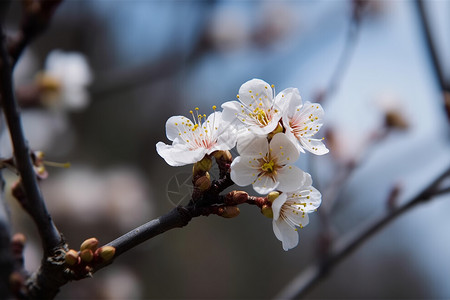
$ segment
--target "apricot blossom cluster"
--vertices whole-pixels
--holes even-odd
[[[166,124],[166,133],[171,145],[160,142],[156,145],[158,154],[171,166],[180,166],[190,164],[197,166],[211,161],[209,156],[215,156],[219,153],[227,152],[236,146],[239,156],[233,159],[227,171],[227,175],[238,187],[251,185],[258,194],[266,195],[265,204],[261,204],[263,214],[273,218],[273,229],[276,236],[282,243],[284,251],[295,247],[298,243],[297,229],[308,224],[308,214],[316,210],[321,205],[321,194],[312,185],[311,176],[294,165],[301,153],[309,152],[318,155],[327,154],[328,150],[321,139],[315,137],[322,126],[324,112],[320,104],[307,102],[303,103],[297,88],[288,88],[275,95],[274,86],[259,79],[252,79],[241,86],[237,97],[239,101],[230,101],[222,104],[222,112],[216,111],[217,107],[213,106],[214,112],[208,116],[200,114],[198,108],[190,112],[192,119],[182,116],[176,116],[169,118]],[[205,192],[211,187],[209,173],[203,170],[200,177],[194,166],[193,184]]]

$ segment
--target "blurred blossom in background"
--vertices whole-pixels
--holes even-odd
[[[272,222],[250,207],[243,207],[240,217],[231,220],[213,217],[195,219],[185,228],[168,232],[143,244],[117,259],[113,265],[95,274],[93,279],[67,284],[59,298],[273,298],[287,282],[317,259],[325,235],[336,239],[385,212],[389,194],[395,184],[402,185],[398,204],[414,195],[450,163],[449,125],[422,33],[416,5],[411,1],[368,1],[353,40],[349,41],[355,1],[328,1],[115,1],[113,5],[106,1],[66,1],[61,5],[48,31],[37,39],[22,57],[15,72],[16,90],[22,105],[24,126],[32,149],[45,151],[46,159],[72,163],[69,169],[47,168],[50,177],[41,183],[43,193],[57,225],[74,248],[87,238],[96,236],[103,244],[174,207],[168,196],[168,183],[177,175],[191,173],[191,167],[170,168],[156,152],[155,144],[165,138],[165,122],[171,115],[185,115],[195,106],[204,111],[234,99],[241,84],[252,78],[260,78],[274,85],[277,92],[289,87],[297,87],[304,101],[320,101],[325,111],[325,143],[331,152],[320,159],[302,153],[297,165],[313,175],[313,185],[322,192],[322,207],[310,219],[311,225],[300,231],[300,245],[286,253],[272,233]],[[346,260],[310,294],[312,298],[450,298],[448,279],[450,273],[449,196],[443,196],[406,214],[373,238]],[[448,78],[449,24],[450,1],[425,3]],[[39,243],[30,220],[22,215],[14,230],[26,232],[31,240],[27,247],[27,266],[37,266]],[[8,133],[2,131],[1,154],[5,158],[11,153]],[[15,17],[10,15],[12,25],[19,15],[19,3],[14,2]],[[11,199],[16,216],[21,211]],[[348,57],[340,66],[343,51]],[[346,179],[336,185],[336,178]]]

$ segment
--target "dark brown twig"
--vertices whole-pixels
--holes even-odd
[[[450,178],[450,165],[445,171],[434,180],[416,196],[397,208],[390,211],[384,216],[377,220],[371,223],[366,227],[343,238],[333,246],[328,256],[319,263],[311,266],[306,269],[292,280],[275,298],[280,299],[291,299],[304,297],[341,262],[352,253],[366,241],[399,217],[411,209],[419,204],[424,203],[436,196],[441,195],[445,192],[450,192],[448,187],[440,189],[439,186],[444,180]]]
[[[56,9],[63,0],[23,0],[23,14],[20,29],[16,36],[12,37],[8,40],[8,46],[7,48],[11,58],[11,66],[14,67],[23,51],[30,42],[32,41],[47,28],[51,20]]]
[[[24,204],[24,209],[30,214],[37,226],[44,246],[44,252],[49,253],[61,243],[62,239],[47,210],[44,201],[40,192],[30,156],[30,151],[25,138],[18,106],[15,97],[12,80],[12,67],[10,58],[6,50],[5,39],[2,28],[2,39],[0,49],[0,76],[1,80],[0,84],[2,105],[7,124],[9,129],[14,150],[14,155],[19,173],[21,177],[25,191],[27,200]]]
[[[415,1],[419,14],[419,19],[422,29],[425,40],[425,44],[430,56],[432,66],[438,82],[440,89],[443,93],[442,97],[444,102],[444,106],[447,116],[449,122],[450,120],[450,103],[447,99],[445,93],[450,93],[450,82],[445,79],[442,61],[440,61],[439,56],[437,49],[435,40],[434,40],[431,32],[430,23],[425,7],[425,4],[423,0],[417,0]]]

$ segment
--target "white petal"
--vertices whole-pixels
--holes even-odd
[[[309,224],[309,218],[307,213],[299,211],[294,208],[292,208],[288,207],[284,212],[284,216],[285,220],[287,218],[291,224],[291,225],[295,225],[297,227],[303,227]],[[284,204],[287,205],[287,204],[288,203]]]
[[[223,121],[221,112],[213,112],[207,119],[202,125],[202,126],[207,128],[212,140],[216,140],[217,142],[213,148],[209,149],[208,154],[209,154],[217,150],[230,150],[236,145],[237,133],[235,126],[231,123]]]
[[[287,194],[286,193],[282,193],[274,200],[271,207],[272,207],[273,215],[273,219],[276,220],[279,218],[282,205],[286,202],[287,198]]]
[[[252,79],[243,84],[240,88],[239,93],[239,100],[247,106],[254,105],[256,102],[257,104],[262,103],[264,108],[270,108],[272,105],[273,96],[273,92],[271,86],[263,80],[257,79]]]
[[[237,143],[237,150],[240,155],[250,156],[255,157],[264,157],[268,152],[269,148],[267,138],[264,136],[256,136],[250,132],[246,132],[238,136]]]
[[[267,176],[259,176],[255,182],[253,183],[253,187],[256,192],[260,194],[267,194],[274,190],[279,185],[279,181],[275,181],[271,178]]]
[[[252,161],[252,157],[244,156],[239,156],[234,159],[231,165],[231,169],[230,176],[234,183],[240,186],[246,186],[252,184],[256,179],[258,174],[258,170],[250,165],[248,161]]]
[[[194,163],[202,159],[206,153],[206,149],[202,148],[197,149],[193,150],[189,150],[186,145],[180,143],[173,145],[168,145],[162,142],[158,142],[156,145],[157,152],[169,165],[174,166],[181,166]]]
[[[249,127],[250,131],[257,135],[261,136],[265,136],[274,130],[278,125],[279,120],[280,122],[281,116],[280,114],[277,115],[273,116],[273,117],[269,123],[265,126],[264,127],[260,127],[260,125],[254,125]]]
[[[321,139],[306,138],[302,138],[301,140],[300,138],[301,145],[308,151],[314,154],[319,155],[323,155],[328,153],[329,151],[323,143]]]
[[[306,153],[302,146],[300,142],[292,132],[292,130],[290,126],[289,127],[289,122],[285,123],[285,118],[283,118],[283,126],[284,126],[286,130],[285,134],[288,138],[295,146],[299,152],[300,153]]]
[[[242,104],[236,101],[230,101],[223,103],[221,107],[223,109],[222,113],[222,117],[223,121],[233,123],[237,121],[242,108]]]
[[[316,210],[321,204],[322,199],[321,198],[321,194],[318,190],[313,187],[309,187],[310,190],[312,190],[309,195],[310,198],[305,201],[306,204],[305,211],[310,212],[312,212]]]
[[[178,137],[181,129],[182,123],[186,123],[186,121],[190,120],[183,116],[172,116],[167,120],[166,125],[166,134],[167,138],[171,141]]]
[[[283,133],[276,133],[273,137],[270,143],[270,147],[272,155],[278,159],[277,163],[281,165],[290,163],[294,163],[299,157],[299,152],[297,148],[287,136]]]
[[[274,233],[278,240],[282,242],[283,249],[286,251],[295,247],[298,245],[299,238],[296,230],[288,225],[283,219],[279,218],[278,220],[273,220],[273,229]]]
[[[275,96],[274,107],[284,114],[288,113],[288,116],[291,116],[295,110],[294,109],[295,106],[298,106],[302,104],[302,102],[301,97],[297,88],[288,88],[280,92],[276,97]]]
[[[277,189],[283,192],[292,192],[299,189],[302,185],[305,180],[305,172],[295,166],[287,165],[282,168],[278,170],[277,178],[280,183]]]

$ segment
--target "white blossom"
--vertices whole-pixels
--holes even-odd
[[[283,113],[284,108],[291,93],[292,89],[287,89],[274,96],[274,92],[271,86],[263,80],[257,79],[253,79],[244,83],[240,88],[238,96],[239,101],[230,101],[222,104],[223,112],[223,119],[228,122],[239,121],[240,127],[246,127],[250,131],[258,135],[266,135],[274,130],[278,125]]]
[[[266,194],[275,189],[282,191],[293,191],[299,188],[305,173],[298,168],[292,165],[299,157],[299,152],[291,141],[282,133],[276,133],[269,143],[266,137],[259,136],[255,136],[250,133],[246,135],[239,137],[237,148],[240,155],[234,159],[231,165],[231,178],[238,186],[244,186],[252,184],[255,191],[261,194]]]
[[[60,50],[53,50],[47,57],[45,64],[45,70],[43,75],[60,84],[60,94],[62,101],[61,105],[68,109],[75,110],[79,110],[85,108],[89,103],[89,95],[87,89],[88,85],[92,82],[92,73],[88,63],[84,55],[76,52],[64,52]]]
[[[297,231],[297,227],[302,228],[309,223],[308,213],[314,212],[321,205],[321,195],[319,191],[312,186],[312,180],[310,174],[305,174],[300,188],[294,192],[284,193],[277,197],[272,204],[273,216],[273,230],[275,235],[282,243],[283,249],[286,251],[297,246],[299,239]]]
[[[166,123],[166,134],[168,139],[173,142],[171,146],[159,141],[156,146],[158,154],[165,159],[168,164],[172,166],[180,166],[198,162],[206,155],[218,150],[228,150],[234,147],[236,143],[236,132],[233,126],[222,121],[222,112],[214,112],[206,118],[206,115],[198,114],[198,108],[195,108],[195,115],[193,111],[190,112],[193,118],[192,122],[189,118],[182,116],[174,116],[168,119]]]
[[[305,152],[304,149],[314,154],[321,155],[328,153],[329,151],[322,142],[322,139],[317,139],[313,137],[323,125],[323,118],[324,112],[320,104],[307,102],[303,104],[299,93],[297,89],[293,89],[286,109],[283,115],[283,124],[286,130],[286,134],[291,140],[295,142],[298,148],[301,152]]]

